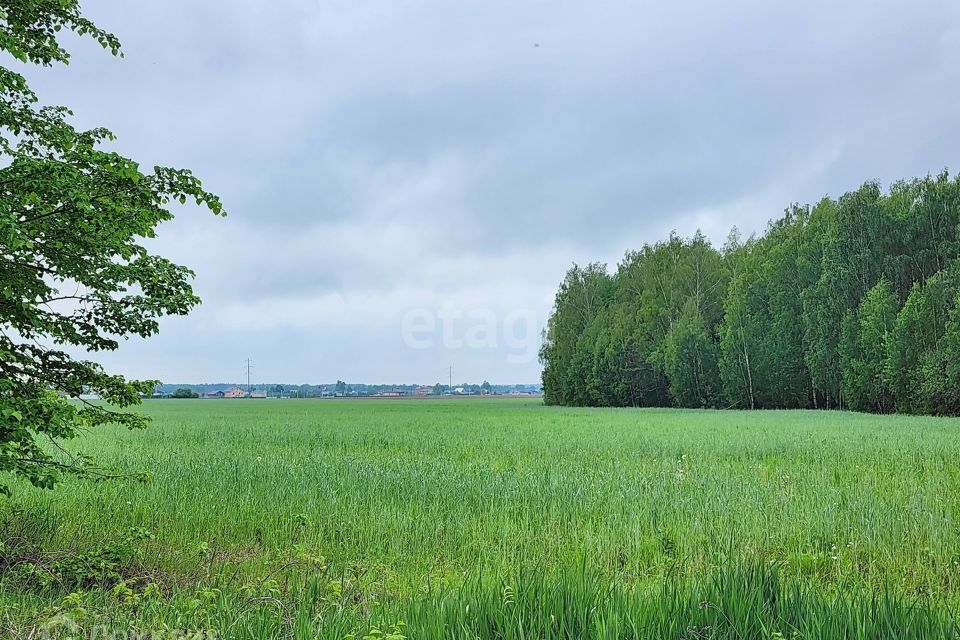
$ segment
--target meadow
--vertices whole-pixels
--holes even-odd
[[[125,472],[151,471],[149,482],[68,480],[52,493],[14,483],[13,497],[0,503],[0,632],[12,637],[106,637],[107,629],[151,635],[136,637],[300,638],[928,638],[960,636],[960,420],[831,412],[564,408],[543,406],[538,399],[450,400],[149,400],[141,409],[155,419],[147,430],[100,429],[70,444]]]

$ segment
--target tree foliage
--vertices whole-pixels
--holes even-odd
[[[160,316],[188,313],[199,301],[190,287],[191,271],[145,249],[143,239],[154,237],[157,225],[172,218],[171,205],[189,200],[222,214],[221,204],[189,171],[162,167],[143,169],[135,162],[104,147],[114,138],[107,129],[77,130],[70,122],[71,112],[64,107],[42,106],[22,75],[5,66],[0,68],[0,357],[0,471],[22,475],[38,487],[52,487],[61,472],[98,474],[87,458],[68,453],[60,444],[83,428],[115,423],[133,428],[145,425],[145,417],[82,400],[82,394],[96,394],[114,407],[129,407],[154,388],[154,381],[133,381],[108,373],[96,363],[72,357],[66,350],[113,351],[126,336],[150,336],[157,331]],[[66,64],[70,57],[58,39],[64,31],[91,37],[115,55],[119,55],[120,41],[82,16],[77,0],[0,0],[0,48],[18,62],[39,65]]]
[[[591,282],[603,283],[599,304],[582,305],[570,294],[585,272],[574,266],[558,294],[541,353],[546,401],[555,404],[769,408],[849,408],[862,411],[960,414],[960,265],[960,182],[946,173],[893,184],[886,194],[872,182],[835,200],[826,198],[812,207],[791,206],[760,236],[743,240],[735,229],[722,249],[716,249],[699,233],[687,241],[677,236],[628,254],[612,276],[600,265],[589,266]]]

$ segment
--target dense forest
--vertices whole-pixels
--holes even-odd
[[[960,228],[960,179],[944,174],[894,183],[886,194],[873,181],[836,199],[825,198],[812,207],[793,205],[760,236],[743,240],[735,228],[719,250],[699,232],[688,240],[673,234],[665,241],[628,253],[612,275],[602,263],[571,267],[559,288],[541,352],[545,399],[548,404],[596,406],[664,406],[754,408],[842,408],[873,412],[960,414]]]

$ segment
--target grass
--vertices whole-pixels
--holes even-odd
[[[155,634],[189,630],[229,638],[397,637],[418,638],[927,638],[960,636],[954,618],[960,599],[960,419],[812,412],[744,412],[552,408],[533,400],[153,401],[143,407],[156,420],[147,431],[100,430],[75,443],[122,470],[154,472],[149,484],[68,481],[54,493],[16,485],[14,498],[1,506],[5,544],[0,555],[0,621],[8,635],[26,637],[40,629],[134,629]]]

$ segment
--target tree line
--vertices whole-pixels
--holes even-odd
[[[627,253],[613,274],[601,263],[571,267],[559,287],[541,351],[545,402],[558,405],[848,409],[882,413],[960,414],[960,229],[960,179],[943,174],[894,183],[886,193],[873,181],[837,199],[825,198],[812,207],[792,205],[760,235],[743,239],[735,228],[719,250],[699,232],[687,240],[673,233],[667,240]]]

